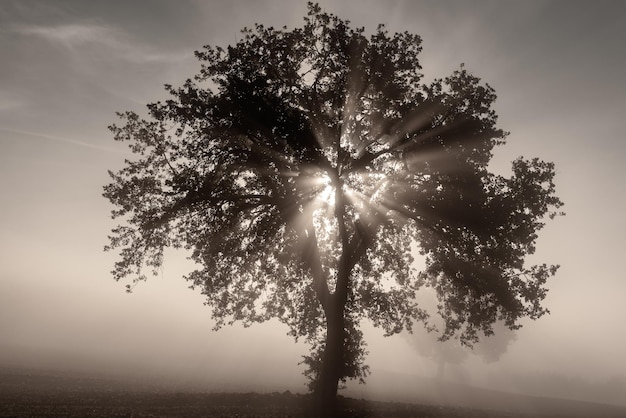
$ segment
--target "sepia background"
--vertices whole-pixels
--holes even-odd
[[[115,111],[145,111],[145,104],[167,98],[162,84],[178,85],[200,69],[193,52],[206,44],[226,46],[240,39],[240,29],[257,23],[290,28],[301,26],[307,4],[293,1],[65,1],[1,0],[0,15],[0,367],[52,368],[129,376],[228,390],[241,388],[305,390],[300,361],[308,347],[295,343],[275,321],[245,329],[238,325],[215,332],[201,295],[188,289],[181,277],[190,268],[184,252],[169,252],[159,275],[125,293],[125,283],[116,283],[109,272],[117,255],[103,252],[111,228],[110,205],[101,195],[109,170],[119,169],[130,155],[125,144],[114,143],[106,126],[116,122]],[[619,1],[327,1],[319,1],[322,8],[371,31],[384,22],[391,32],[408,30],[423,37],[422,65],[426,80],[447,76],[461,64],[495,88],[500,127],[511,132],[506,145],[496,150],[492,170],[506,174],[509,162],[521,155],[555,161],[557,193],[565,203],[566,216],[557,218],[542,231],[532,262],[562,264],[545,302],[552,314],[534,322],[527,321],[497,362],[472,355],[445,367],[444,380],[507,391],[626,404],[626,281],[624,277],[626,214],[626,157],[625,4]],[[372,374],[367,385],[353,390],[372,394],[387,381],[436,376],[437,364],[415,340],[402,335],[383,339],[382,332],[364,324]]]

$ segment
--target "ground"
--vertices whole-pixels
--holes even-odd
[[[103,378],[53,372],[0,368],[0,417],[131,417],[135,418],[190,417],[306,417],[310,396],[302,394],[295,394],[288,391],[268,393],[206,393],[189,391],[179,392],[129,384]],[[341,417],[348,417],[502,417],[523,417],[590,416],[569,413],[529,414],[512,411],[475,409],[464,407],[375,401],[340,397]],[[612,407],[598,404],[592,416],[615,417],[626,417],[626,408]]]

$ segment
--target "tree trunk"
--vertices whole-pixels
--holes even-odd
[[[327,325],[326,344],[322,361],[322,367],[314,394],[314,399],[313,416],[318,417],[332,417],[337,415],[337,401],[338,383],[341,377],[344,346],[344,311],[343,306],[338,306],[335,302],[327,315],[326,321]]]
[[[326,341],[319,378],[314,394],[315,407],[312,415],[316,417],[336,417],[338,412],[337,403],[338,382],[345,374],[344,364],[345,360],[345,308],[348,295],[349,279],[351,267],[349,261],[351,257],[349,250],[349,240],[344,221],[344,199],[342,191],[342,183],[337,172],[332,178],[335,189],[335,213],[338,223],[338,231],[340,238],[342,250],[342,254],[338,264],[337,280],[334,293],[330,294],[324,308],[327,330]]]

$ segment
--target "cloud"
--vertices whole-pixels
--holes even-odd
[[[101,25],[75,24],[66,24],[50,26],[23,24],[14,26],[13,31],[19,34],[38,36],[46,39],[51,42],[56,42],[61,43],[67,46],[74,46],[94,42],[99,42],[110,43],[110,40],[114,38],[116,34],[111,28]]]
[[[175,62],[192,57],[191,51],[164,52],[137,42],[121,29],[115,27],[92,22],[72,23],[53,25],[18,24],[12,26],[11,31],[19,35],[40,38],[52,44],[57,45],[74,52],[99,51],[100,55],[108,55],[113,54],[117,58],[133,63],[160,63]]]
[[[128,155],[132,154],[129,151],[95,144],[79,140],[36,132],[0,127],[0,131],[12,134],[28,136],[28,137],[41,139],[50,141],[54,141],[87,148],[114,153],[128,154]]]

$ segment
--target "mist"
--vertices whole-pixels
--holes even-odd
[[[238,30],[255,22],[288,27],[300,26],[306,5],[287,1],[196,2],[120,2],[42,1],[29,0],[0,2],[0,51],[4,61],[0,73],[0,303],[0,367],[56,370],[97,374],[172,388],[217,391],[255,390],[305,392],[304,366],[299,364],[309,347],[286,335],[287,328],[273,321],[247,328],[237,325],[216,331],[202,296],[181,278],[192,268],[183,251],[168,252],[159,275],[134,287],[131,294],[109,274],[117,255],[102,251],[112,227],[109,204],[101,196],[108,169],[119,169],[128,153],[124,146],[114,143],[106,127],[115,121],[114,111],[143,110],[146,103],[164,99],[163,83],[178,85],[199,70],[192,52],[205,44],[222,45],[237,42]],[[447,391],[427,388],[480,388],[511,393],[626,405],[626,329],[623,325],[626,288],[621,260],[626,232],[624,178],[626,88],[621,71],[626,64],[626,53],[621,43],[626,33],[621,17],[625,11],[621,2],[592,3],[556,1],[499,2],[321,1],[321,7],[368,29],[385,22],[390,31],[409,31],[424,36],[423,64],[425,77],[445,77],[462,63],[496,89],[499,126],[511,132],[507,145],[496,150],[495,169],[504,172],[518,155],[537,156],[557,164],[557,190],[566,205],[567,216],[549,224],[541,233],[532,263],[555,262],[562,265],[544,303],[552,313],[536,321],[526,321],[492,362],[468,349],[440,373],[436,355],[446,349],[425,331],[387,337],[369,324],[363,324],[371,373],[366,385],[351,383],[345,393],[381,399],[435,399]],[[420,337],[429,350],[418,350],[412,338]]]
[[[96,376],[163,390],[220,391],[285,391],[305,393],[304,366],[298,364],[309,347],[286,335],[288,328],[274,321],[246,328],[236,324],[213,332],[214,322],[210,319],[201,295],[188,288],[180,276],[190,267],[182,254],[168,254],[162,275],[139,285],[128,295],[122,285],[108,282],[104,276],[100,281],[67,280],[67,288],[52,280],[23,279],[9,287],[2,286],[3,304],[0,324],[3,337],[0,347],[0,367],[67,372]],[[484,339],[473,348],[461,347],[458,341],[438,342],[438,332],[429,333],[417,323],[413,333],[384,337],[382,331],[363,323],[369,354],[367,362],[372,369],[365,385],[351,382],[344,394],[384,400],[464,403],[450,393],[465,393],[467,387],[488,389],[502,392],[624,405],[625,375],[601,358],[581,364],[581,353],[562,346],[550,336],[550,328],[539,335],[535,322],[530,321],[521,330],[513,332],[496,325],[494,340],[501,339],[499,346]],[[447,358],[443,374],[439,359]],[[180,265],[175,273],[172,268],[176,260]],[[495,354],[489,355],[489,347],[495,347]]]

